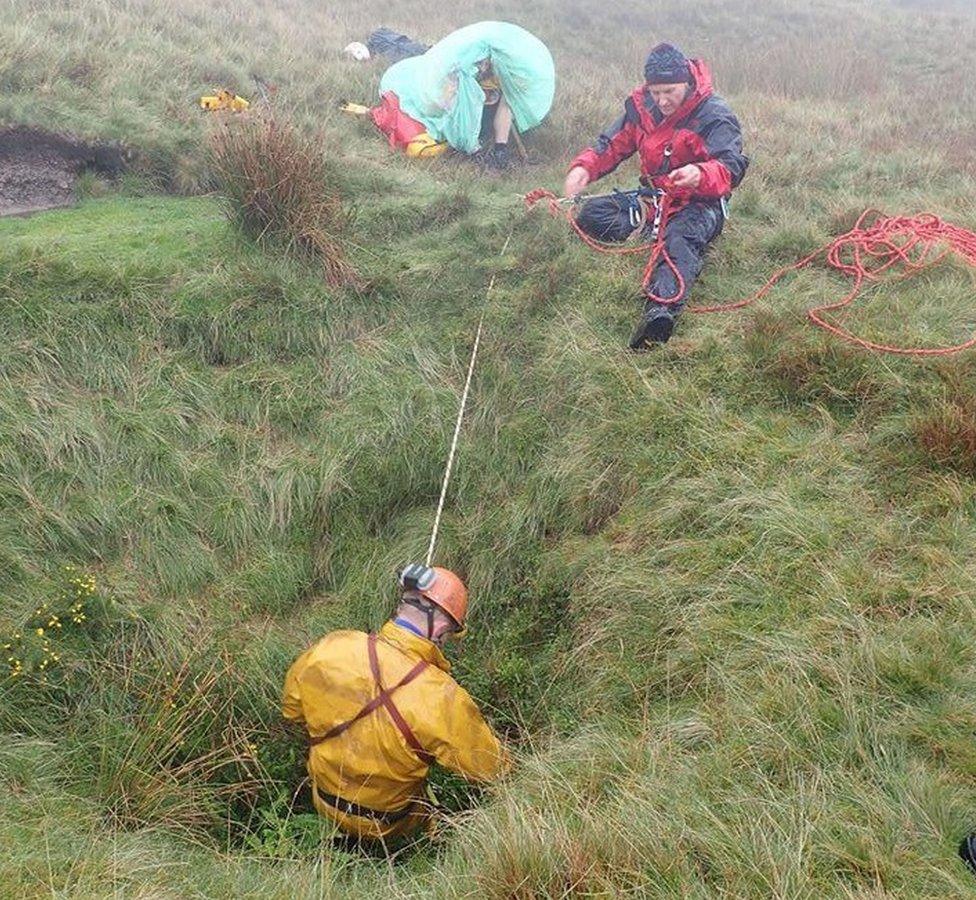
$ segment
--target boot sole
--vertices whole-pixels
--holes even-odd
[[[642,350],[653,344],[662,344],[668,341],[673,331],[674,321],[670,316],[659,315],[647,321],[642,321],[632,336],[630,342],[630,349],[635,350]]]

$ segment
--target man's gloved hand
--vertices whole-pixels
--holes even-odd
[[[590,182],[590,176],[586,169],[580,166],[577,166],[570,170],[565,179],[563,191],[563,196],[567,198],[573,198],[582,191]]]

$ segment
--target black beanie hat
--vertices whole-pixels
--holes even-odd
[[[645,82],[652,84],[673,84],[690,82],[691,74],[688,60],[678,48],[668,43],[661,43],[652,49],[647,58],[644,69]]]

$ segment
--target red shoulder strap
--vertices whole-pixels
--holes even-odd
[[[425,661],[421,661],[391,690],[387,691],[383,688],[376,650],[376,636],[371,633],[368,645],[369,661],[373,676],[379,691],[378,699],[384,706],[407,743],[422,762],[429,766],[433,764],[435,758],[425,751],[423,747],[391,698],[391,694],[425,669],[428,665]]]
[[[371,700],[352,718],[336,725],[322,735],[310,739],[310,746],[314,746],[341,734],[358,721],[374,712],[381,706],[385,706],[395,724],[411,748],[425,764],[431,765],[434,761],[432,756],[425,751],[391,699],[393,693],[413,680],[428,666],[427,662],[421,660],[394,686],[387,691],[382,685],[376,651],[376,635],[371,633],[368,637],[368,653],[371,671],[378,690],[378,695]]]

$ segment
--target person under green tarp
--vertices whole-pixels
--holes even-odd
[[[549,50],[538,38],[519,26],[502,22],[479,22],[455,31],[422,54],[398,61],[384,73],[380,86],[381,104],[370,112],[375,124],[388,137],[392,146],[401,147],[411,156],[434,156],[450,147],[476,158],[488,168],[505,169],[512,163],[509,143],[514,127],[520,134],[539,125],[551,109],[555,88],[555,67]]]

